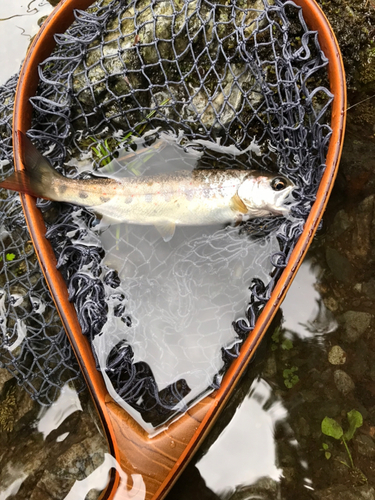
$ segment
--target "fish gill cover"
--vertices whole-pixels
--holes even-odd
[[[64,175],[86,177],[91,170],[100,172],[119,164],[128,174],[139,175],[139,167],[152,168],[164,142],[172,153],[172,166],[197,154],[191,168],[217,168],[260,169],[283,173],[297,185],[290,218],[254,219],[235,229],[204,231],[198,234],[185,229],[167,245],[146,226],[130,229],[102,228],[91,211],[67,205],[40,202],[48,228],[47,235],[54,249],[84,334],[90,339],[98,365],[114,398],[141,415],[142,424],[149,429],[160,426],[202,394],[202,388],[193,390],[187,369],[168,381],[160,379],[168,363],[159,370],[146,362],[138,348],[140,331],[137,327],[148,314],[146,338],[159,329],[165,337],[156,339],[161,360],[168,350],[168,322],[171,315],[173,328],[178,332],[183,316],[187,326],[177,345],[192,325],[190,311],[182,298],[211,292],[220,281],[225,298],[208,309],[213,321],[210,334],[225,320],[230,337],[220,338],[219,363],[215,362],[203,393],[218,387],[224,371],[236,356],[272,291],[303,228],[315,197],[324,168],[330,134],[330,107],[333,96],[328,90],[327,61],[318,43],[317,34],[306,26],[301,9],[291,2],[250,0],[231,2],[199,0],[185,1],[137,1],[101,0],[85,12],[77,11],[75,21],[65,34],[56,35],[57,47],[40,69],[40,86],[32,102],[34,110],[33,126],[27,135]],[[10,319],[1,331],[1,362],[35,391],[34,397],[43,401],[38,379],[48,380],[48,346],[60,345],[61,353],[71,354],[65,339],[51,337],[51,317],[56,321],[56,332],[62,331],[42,277],[32,281],[29,254],[18,252],[18,266],[27,266],[25,288],[42,303],[48,303],[49,314],[32,309],[24,318],[12,301],[8,247],[3,243],[0,306]],[[0,92],[0,105],[3,172],[11,165],[9,125],[15,78]],[[2,234],[15,244],[18,236],[3,208]],[[9,349],[17,337],[16,331],[23,331],[22,352]],[[197,345],[204,343],[206,328],[191,330]],[[199,272],[207,262],[208,246],[218,267]],[[241,275],[239,296],[229,288],[236,272]],[[25,371],[26,353],[30,359],[38,358],[38,366]],[[216,283],[208,274],[229,269]],[[35,341],[32,327],[37,318],[40,331]],[[165,307],[154,301],[158,295],[167,297]],[[15,215],[25,233],[24,220],[18,209]],[[238,302],[224,314],[227,299]],[[185,279],[165,288],[177,275]],[[54,365],[66,365],[64,354]],[[257,240],[257,252],[248,253]],[[149,277],[156,267],[161,274]],[[137,289],[146,292],[135,299]],[[141,276],[136,265],[146,268]]]

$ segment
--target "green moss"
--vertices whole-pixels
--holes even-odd
[[[328,1],[321,2],[323,10],[329,21],[336,35],[342,54],[346,73],[348,89],[359,90],[366,85],[366,91],[370,88],[375,90],[375,62],[372,55],[372,46],[375,40],[375,10],[370,2],[365,2],[358,0],[334,0]]]
[[[15,393],[15,387],[12,387],[7,393],[4,400],[0,404],[0,429],[6,432],[12,432],[14,427],[15,417],[17,407],[17,403]]]

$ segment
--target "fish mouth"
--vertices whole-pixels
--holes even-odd
[[[274,214],[286,216],[290,214],[291,209],[295,204],[295,200],[291,197],[292,193],[296,188],[295,184],[286,188],[281,192],[277,194],[277,197],[275,201],[275,204],[272,210]]]

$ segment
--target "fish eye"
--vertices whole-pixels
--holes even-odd
[[[286,188],[287,186],[287,182],[285,178],[281,177],[277,177],[273,179],[271,183],[271,186],[274,191],[280,191]]]

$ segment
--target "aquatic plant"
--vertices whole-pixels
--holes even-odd
[[[367,478],[355,465],[347,443],[353,438],[357,429],[363,425],[363,418],[361,413],[354,409],[347,413],[347,418],[349,425],[348,431],[344,432],[340,424],[335,420],[326,416],[321,423],[321,429],[324,434],[337,440],[341,440],[346,450],[349,459],[350,465],[347,462],[339,460],[339,462],[351,469],[358,478],[363,482],[367,482]],[[331,458],[331,453],[327,451],[329,447],[326,443],[323,443],[323,449],[325,453],[326,460]]]
[[[110,139],[108,138],[104,140],[104,143],[99,142],[99,141],[90,135],[90,139],[96,144],[91,146],[93,152],[95,157],[99,160],[99,164],[102,166],[108,165],[112,160],[112,155],[115,149],[119,146],[124,146],[132,142],[132,137],[135,133],[139,138],[144,131],[147,125],[149,119],[153,117],[160,107],[165,105],[169,102],[171,98],[167,98],[160,104],[159,108],[152,110],[142,121],[135,125],[134,131],[129,131],[122,139],[117,141],[112,138]],[[113,148],[109,142],[110,140],[115,143]]]
[[[332,455],[331,452],[328,451],[329,447],[330,446],[326,443],[322,443],[322,449],[325,453],[325,457],[327,460],[331,458]]]
[[[285,386],[289,389],[291,388],[299,382],[299,378],[297,374],[294,372],[297,372],[299,367],[293,366],[291,368],[287,368],[283,370],[283,374],[284,382]]]
[[[271,338],[272,340],[271,350],[274,351],[278,349],[279,346],[282,350],[291,350],[294,346],[293,342],[291,339],[287,338],[281,338],[283,337],[282,332],[282,330],[280,326],[278,326],[273,334]]]
[[[9,262],[14,260],[16,256],[14,253],[7,253],[5,256],[5,260]],[[0,258],[0,262],[1,262],[3,258],[1,255]]]

